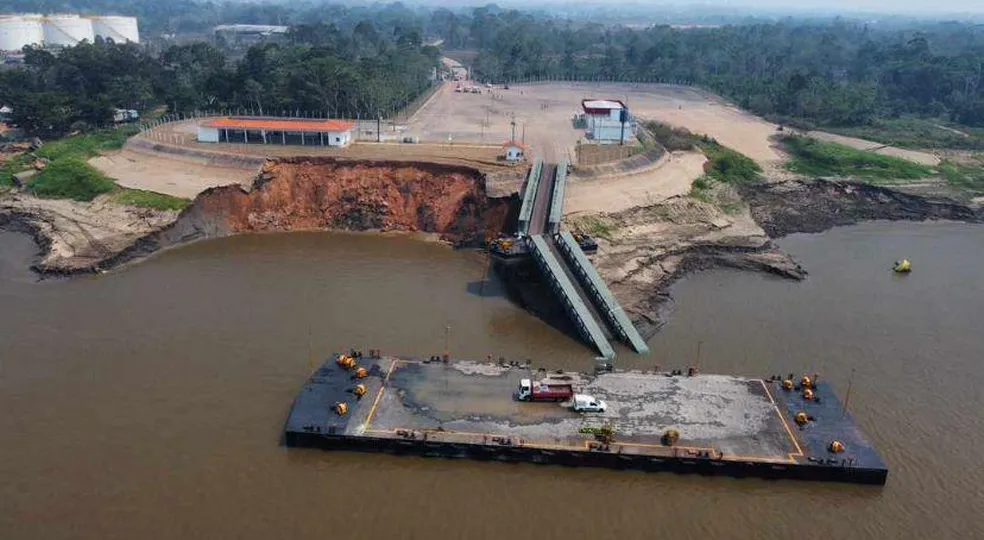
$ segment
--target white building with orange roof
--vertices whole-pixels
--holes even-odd
[[[291,145],[332,146],[345,147],[353,141],[352,131],[355,122],[340,120],[316,119],[225,117],[208,121],[198,127],[198,142],[218,143],[268,144]]]

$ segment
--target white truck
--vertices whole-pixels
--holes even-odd
[[[576,394],[573,399],[573,404],[572,409],[576,412],[594,412],[603,413],[607,410],[607,406],[606,402],[589,395],[580,394]]]

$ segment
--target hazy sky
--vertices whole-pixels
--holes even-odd
[[[842,11],[846,13],[869,12],[933,15],[947,13],[984,13],[984,0],[738,0],[697,1],[677,0],[652,0],[644,2],[628,0],[615,0],[604,2],[597,0],[501,0],[431,0],[426,3],[453,5],[480,5],[486,3],[496,3],[502,6],[519,6],[552,5],[556,6],[632,4],[638,6],[644,5],[658,11],[661,8],[706,5],[709,11],[713,11],[717,8],[722,11],[745,8],[772,9],[783,12],[822,10],[826,12]]]

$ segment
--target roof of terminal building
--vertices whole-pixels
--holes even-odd
[[[292,119],[242,118],[228,117],[215,119],[205,123],[203,126],[226,129],[279,131],[296,132],[340,132],[347,131],[353,128],[355,122],[339,120]]]
[[[214,32],[229,32],[252,33],[275,33],[279,34],[288,32],[289,26],[269,25],[233,24],[229,24],[227,25],[220,25],[213,28]]]
[[[599,110],[617,110],[626,108],[622,102],[617,100],[609,100],[596,99],[592,100],[582,100],[582,107],[586,110],[590,109]]]

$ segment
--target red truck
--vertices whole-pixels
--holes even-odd
[[[572,399],[574,392],[572,385],[568,383],[549,381],[533,381],[530,379],[522,379],[516,394],[517,399],[524,401],[564,401]]]

